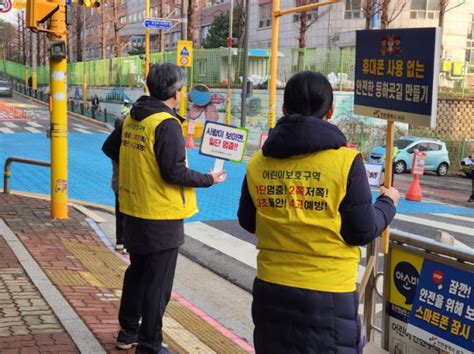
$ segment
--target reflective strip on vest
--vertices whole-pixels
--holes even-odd
[[[155,130],[162,122],[168,119],[174,119],[180,121],[169,113],[162,112],[148,117],[141,121],[133,120],[129,114],[125,119],[122,128],[119,171],[119,195],[120,211],[125,214],[145,219],[160,220],[178,220],[193,216],[198,210],[194,189],[170,184],[164,181],[161,175],[154,151],[155,139]]]
[[[284,159],[276,159],[263,156],[261,150],[256,153],[249,163],[247,169],[247,180],[249,191],[256,208],[256,225],[257,247],[259,251],[257,262],[257,277],[268,282],[295,287],[328,292],[350,292],[355,290],[358,264],[360,259],[360,251],[358,247],[350,246],[345,243],[340,233],[342,223],[339,207],[346,194],[348,175],[358,151],[343,147],[336,150],[332,149]]]

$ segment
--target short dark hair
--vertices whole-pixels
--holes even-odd
[[[180,91],[186,82],[186,76],[184,70],[175,64],[169,63],[165,63],[163,64],[155,64],[151,66],[146,82],[150,95],[162,101],[164,101],[170,98],[178,91]]]
[[[318,72],[306,71],[302,71],[291,77],[287,83],[284,92],[284,104],[287,114],[300,114],[306,116],[313,116],[319,118],[323,118],[331,108],[333,103],[333,91],[331,85],[325,76]]]

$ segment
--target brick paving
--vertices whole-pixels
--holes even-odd
[[[3,238],[0,238],[0,350],[1,354],[16,353],[79,353],[72,340],[61,325],[51,309],[26,274],[21,265]]]
[[[108,353],[131,353],[135,350],[124,351],[115,349],[116,336],[119,329],[117,317],[123,279],[126,263],[105,247],[100,239],[85,220],[85,216],[75,209],[70,207],[68,220],[50,220],[49,202],[21,196],[0,194],[0,216],[25,247]],[[183,353],[246,353],[243,349],[221,332],[216,330],[213,326],[190,310],[176,298],[172,298],[165,317],[164,338],[170,349]],[[57,327],[53,328],[52,319],[49,315],[36,313],[29,317],[30,324],[28,328],[39,331],[31,321],[41,322],[40,326],[51,326],[46,328],[60,331]],[[19,268],[8,255],[1,259],[8,271]],[[36,308],[40,303],[35,300],[18,299],[20,306]],[[31,337],[21,341],[22,342],[45,340]],[[0,342],[0,348],[8,348],[2,345],[14,345]],[[10,274],[6,273],[7,279],[16,279]],[[60,339],[53,338],[53,343],[59,343]],[[2,288],[2,278],[0,278],[0,292]],[[49,336],[57,336],[62,333],[54,333]],[[6,302],[13,302],[9,297]],[[67,351],[59,350],[62,354]]]

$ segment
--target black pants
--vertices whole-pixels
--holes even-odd
[[[138,344],[137,353],[158,353],[161,348],[163,338],[162,331],[162,322],[164,313],[167,305],[170,299],[176,266],[178,252],[178,248],[174,248],[157,253],[145,254],[138,254],[130,253],[130,259],[131,263],[125,273],[122,296],[119,313],[119,321],[121,328],[125,330],[129,333],[138,333]],[[140,327],[139,322],[140,317],[143,319]]]
[[[115,193],[115,208],[116,228],[116,244],[124,244],[124,217],[123,213],[120,212],[118,195],[119,194]]]

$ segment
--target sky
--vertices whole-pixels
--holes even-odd
[[[0,13],[0,18],[7,21],[12,23],[16,23],[16,21],[17,11],[19,10],[13,9],[11,11],[5,14],[6,13]]]

